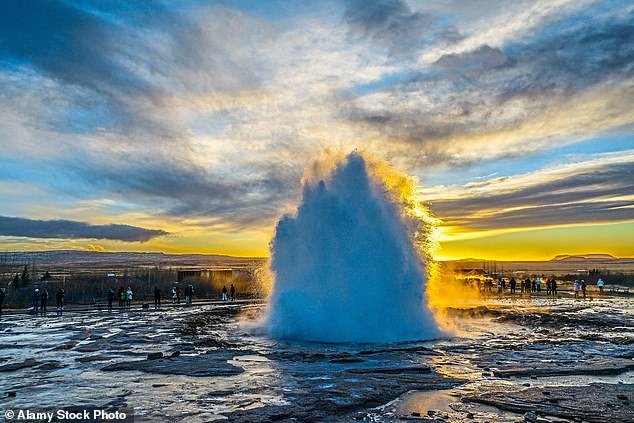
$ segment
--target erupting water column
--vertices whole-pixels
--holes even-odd
[[[275,236],[271,244],[271,269],[276,276],[269,304],[267,331],[272,337],[305,341],[334,342],[392,342],[429,339],[439,336],[440,332],[425,300],[426,273],[424,264],[402,210],[382,182],[370,176],[364,158],[358,153],[352,153],[334,169],[328,180],[304,185],[303,198],[295,216],[285,216],[278,223]]]

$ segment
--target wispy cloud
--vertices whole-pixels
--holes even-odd
[[[448,228],[446,234],[456,236],[466,233],[516,228],[542,227],[573,224],[614,222],[634,220],[634,186],[629,182],[634,176],[634,151],[630,150],[616,155],[604,155],[588,160],[554,166],[552,169],[545,169],[525,174],[496,178],[480,182],[469,183],[462,186],[438,186],[425,189],[421,194],[424,199],[431,202],[432,207]]]

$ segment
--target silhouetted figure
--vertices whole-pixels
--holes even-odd
[[[551,279],[547,279],[545,283],[546,283],[546,292],[547,296],[550,296],[551,294]]]
[[[185,294],[186,304],[189,305],[192,303],[192,302],[194,291],[193,285],[189,284],[185,289]]]
[[[506,282],[504,278],[502,278],[501,281],[501,287],[503,292],[505,292],[506,288]]]
[[[597,285],[601,294],[602,292],[603,294],[604,282],[600,277],[597,282]],[[0,303],[0,308],[1,306],[1,301]]]
[[[56,306],[57,314],[61,316],[64,309],[64,305],[65,295],[64,289],[61,288],[57,291],[56,296]]]
[[[536,280],[533,280],[531,283],[531,292],[537,292],[537,285]]]
[[[156,286],[155,285],[154,294],[154,305],[155,309],[157,309],[161,307],[161,293],[160,289]]]
[[[46,288],[43,288],[41,292],[40,298],[40,302],[41,314],[46,317],[47,310],[48,292]]]
[[[226,301],[227,299],[227,289],[225,284],[222,289],[222,301]]]
[[[587,285],[585,281],[586,280],[581,280],[581,289],[583,294],[583,298],[586,299],[586,293]]]
[[[5,292],[3,288],[0,288],[0,314],[2,313],[2,309],[3,303],[5,299]]]
[[[513,278],[511,278],[510,283],[510,290],[511,294],[515,294],[516,292],[516,280]]]
[[[553,296],[556,296],[557,294],[557,283],[555,279],[553,278],[551,282],[551,292]]]
[[[181,297],[181,293],[179,288],[177,285],[175,288],[176,303],[179,304],[180,304]]]
[[[574,291],[574,297],[577,298],[578,298],[580,288],[580,284],[578,280],[575,280],[574,283],[573,287]]]
[[[39,311],[40,298],[40,293],[39,289],[36,288],[33,293],[32,299],[33,307],[33,315],[37,315]]]
[[[230,289],[230,295],[231,301],[235,301],[235,296],[236,290],[234,284],[231,284]]]
[[[125,289],[122,285],[121,287],[120,285],[118,293],[119,307],[121,307],[121,308],[125,305],[126,297]]]
[[[113,289],[111,288],[109,288],[107,294],[107,308],[108,312],[112,312],[113,301],[114,299],[115,294]]]
[[[536,290],[537,292],[541,292],[541,279],[542,278],[538,277],[535,282],[536,286]]]

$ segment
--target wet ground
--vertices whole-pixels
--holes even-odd
[[[310,344],[276,341],[256,334],[238,322],[247,316],[256,317],[263,312],[263,304],[251,302],[149,311],[70,313],[62,317],[2,316],[0,320],[0,408],[89,406],[113,408],[134,407],[137,421],[193,422],[218,420],[241,421],[509,421],[567,421],[634,422],[634,301],[623,297],[612,297],[579,302],[571,299],[498,299],[447,310],[447,318],[454,326],[454,336],[435,341],[384,345],[344,345]]]

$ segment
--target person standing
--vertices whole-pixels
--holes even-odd
[[[578,298],[580,287],[579,281],[575,279],[573,287],[574,291],[574,297],[577,298]]]
[[[126,299],[125,288],[122,286],[119,287],[118,295],[119,307],[124,307]]]
[[[5,297],[5,293],[4,288],[0,288],[0,314],[2,314],[2,308]]]
[[[64,289],[61,288],[57,291],[56,296],[56,306],[57,314],[61,316],[64,309],[64,305],[65,295]]]
[[[40,296],[40,292],[38,288],[36,288],[33,293],[32,299],[33,305],[33,314],[36,315],[38,314],[39,310]]]
[[[537,292],[541,292],[541,279],[539,276],[536,280],[536,290]]]
[[[549,277],[546,281],[546,292],[547,296],[550,296],[551,294],[551,280]]]
[[[176,303],[179,304],[180,304],[181,296],[180,288],[177,285],[175,289],[176,293]]]
[[[553,278],[551,282],[551,294],[554,296],[558,295],[557,294],[557,283],[555,279]]]
[[[113,301],[114,299],[114,290],[111,288],[109,288],[107,294],[107,310],[108,312],[112,312]]]
[[[600,277],[597,282],[597,285],[601,294],[603,293],[604,283],[604,282]],[[0,304],[1,306],[1,302]]]
[[[231,301],[235,301],[235,296],[236,290],[234,284],[231,284],[230,289],[230,293]]]
[[[227,289],[225,284],[222,289],[222,301],[226,301],[227,299]]]
[[[129,285],[126,291],[126,306],[129,310],[131,307],[131,302],[133,298],[133,294],[132,290],[130,286]]]
[[[587,285],[585,281],[586,280],[581,280],[581,289],[583,294],[583,298],[586,299],[586,293]]]
[[[186,286],[185,293],[186,304],[189,305],[192,303],[194,291],[193,285],[190,284]]]
[[[159,309],[161,306],[161,292],[157,285],[156,287],[155,285],[154,294],[154,305],[155,309]]]
[[[43,288],[40,297],[40,306],[41,314],[46,317],[47,309],[48,293],[47,288]]]

